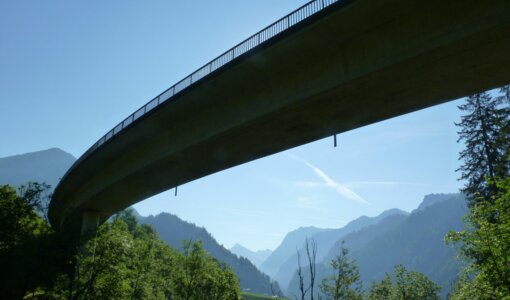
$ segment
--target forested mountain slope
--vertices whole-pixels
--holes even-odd
[[[155,216],[139,217],[139,223],[148,224],[155,228],[160,238],[171,246],[178,249],[182,249],[182,241],[187,240],[197,241],[198,240],[202,241],[204,249],[216,259],[232,267],[240,282],[241,290],[271,294],[271,285],[270,278],[261,272],[246,258],[237,256],[218,243],[205,228],[199,227],[194,224],[182,220],[176,216],[168,213],[162,213]],[[276,285],[272,287],[276,290]]]

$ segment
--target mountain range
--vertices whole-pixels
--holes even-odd
[[[336,229],[331,229],[319,231],[314,234],[306,236],[311,239],[314,239],[318,246],[316,256],[317,261],[322,261],[336,242],[340,240],[345,236],[368,226],[380,223],[383,220],[391,216],[400,216],[405,217],[410,213],[397,209],[390,209],[377,216],[373,217],[362,216],[350,222],[343,227]],[[297,246],[292,249],[283,261],[278,264],[278,270],[273,278],[283,287],[287,286],[298,267],[297,262],[297,248],[302,258],[306,257],[305,242],[305,237],[297,241]],[[284,245],[286,240],[285,238],[280,247],[287,249],[289,249],[289,245]],[[299,235],[304,236],[304,232]],[[298,229],[298,231],[302,231],[302,229]]]
[[[357,231],[353,231],[336,241],[322,261],[318,261],[316,279],[319,283],[323,278],[330,275],[332,270],[329,263],[339,252],[343,242],[345,247],[350,250],[349,258],[355,260],[360,270],[360,276],[365,288],[369,288],[372,282],[381,280],[386,273],[391,274],[395,265],[400,264],[404,265],[407,269],[423,273],[442,287],[441,296],[446,297],[464,264],[457,256],[457,249],[444,243],[444,237],[448,231],[453,230],[458,231],[463,229],[462,218],[468,211],[465,199],[461,194],[437,194],[426,196],[421,205],[409,215],[399,214],[388,215],[376,224],[367,226]],[[288,295],[298,295],[298,278],[295,271],[296,267],[288,286],[282,285]]]

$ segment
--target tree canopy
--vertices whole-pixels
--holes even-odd
[[[222,299],[227,300],[240,298],[239,283],[231,268],[213,259],[203,248],[200,242],[184,241],[184,252],[173,249],[160,240],[153,228],[147,225],[139,225],[132,211],[123,211],[99,227],[96,233],[80,241],[53,231],[39,214],[41,201],[48,186],[37,184],[30,184],[17,190],[9,186],[0,186],[0,258],[2,266],[0,270],[1,294],[3,299],[20,299],[26,296],[42,299]]]

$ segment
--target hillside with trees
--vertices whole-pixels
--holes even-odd
[[[278,293],[280,289],[277,283],[271,281],[269,277],[258,270],[256,266],[246,258],[237,256],[218,243],[206,229],[182,220],[176,216],[168,213],[162,213],[155,216],[141,217],[137,217],[140,223],[149,225],[155,229],[159,237],[170,246],[181,251],[185,250],[183,249],[182,240],[200,241],[204,249],[214,258],[231,267],[234,272],[237,276],[242,290],[263,294],[270,294],[273,292]]]

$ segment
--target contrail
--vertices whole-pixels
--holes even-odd
[[[322,179],[326,185],[330,187],[336,191],[340,195],[348,199],[359,203],[366,204],[371,204],[359,195],[347,187],[336,182],[327,175],[324,171],[301,158],[291,154],[288,155],[293,159],[301,162],[314,171],[314,173]]]

